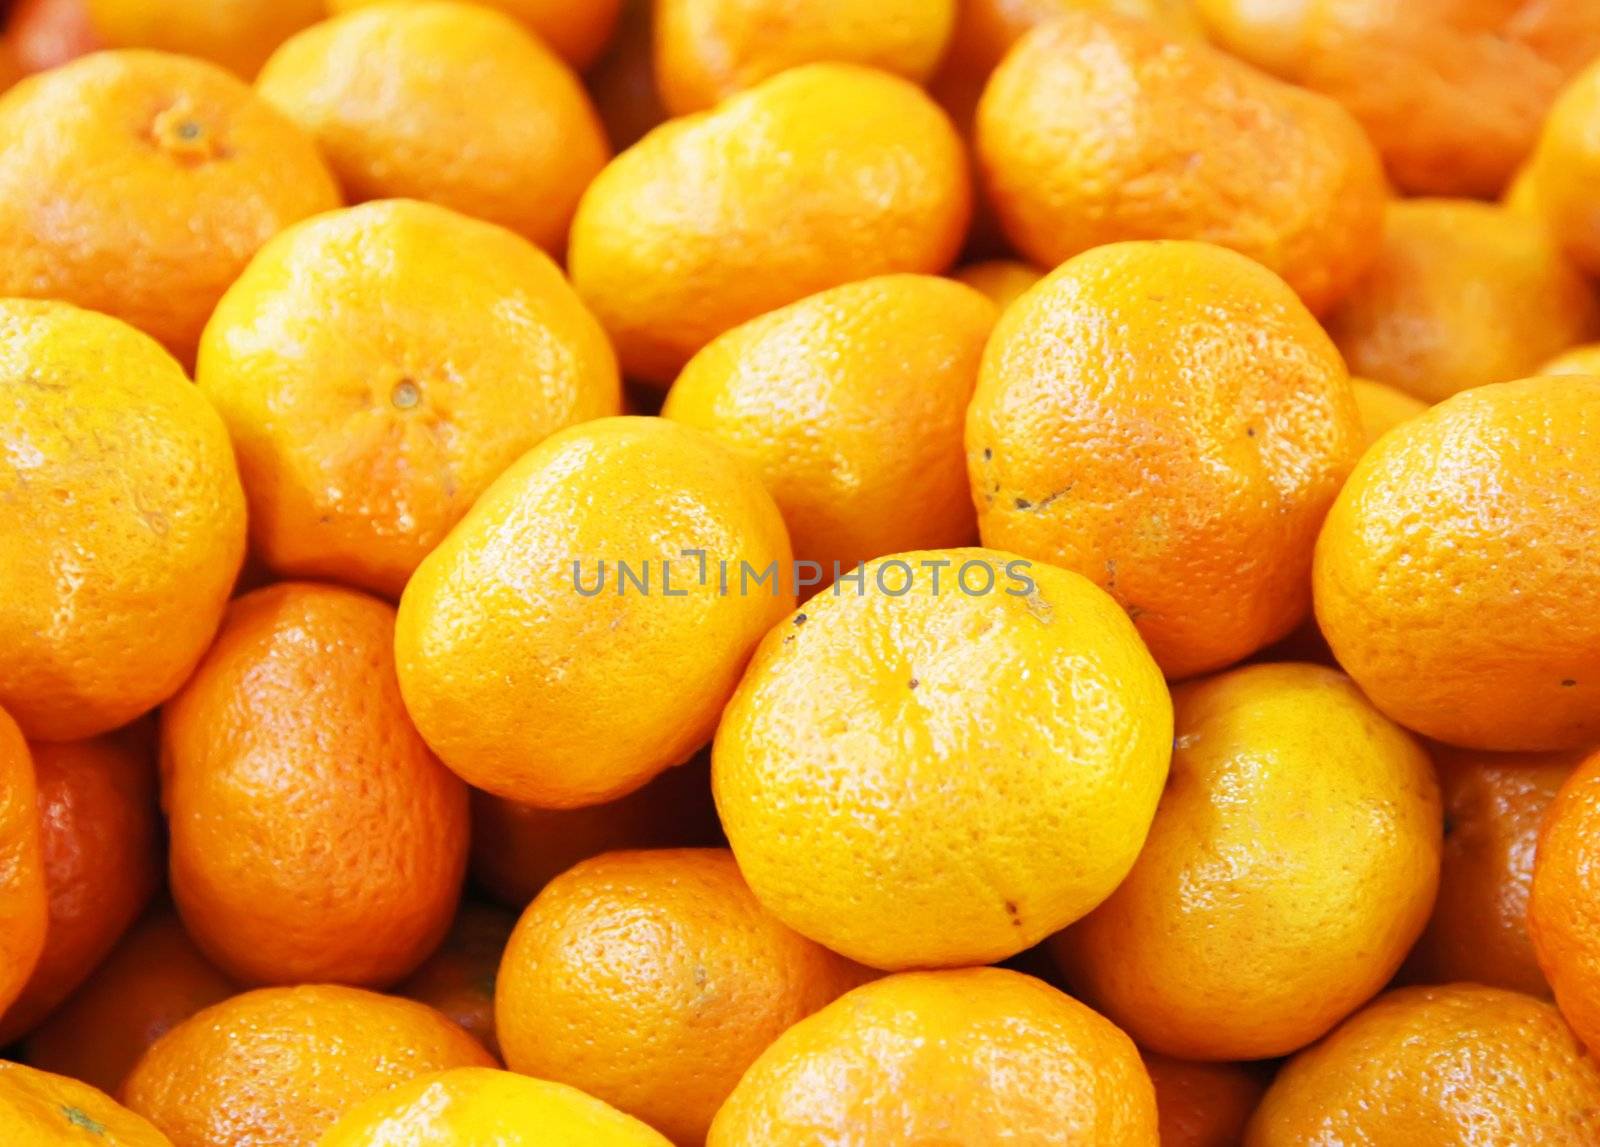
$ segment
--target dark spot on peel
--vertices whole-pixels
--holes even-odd
[[[1015,508],[1019,510],[1028,510],[1032,508],[1032,503],[1025,498],[1017,497],[1015,500]]]
[[[1561,687],[1568,688],[1575,687],[1578,682],[1574,679],[1569,678],[1561,680]]]
[[[807,614],[800,612],[795,615],[793,619],[793,624],[796,626],[800,626],[806,623],[807,619]]]
[[[919,687],[919,680],[915,677],[911,677],[908,684],[910,689],[914,690]]]
[[[1011,919],[1012,925],[1020,928],[1021,924],[1019,907],[1014,901],[1008,900],[1004,903],[1005,910]]]

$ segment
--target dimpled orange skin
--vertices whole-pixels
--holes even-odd
[[[1232,1063],[1207,1063],[1180,1060],[1145,1052],[1142,1058],[1156,1092],[1161,1147],[1236,1147],[1266,1087],[1265,1075],[1252,1065]]]
[[[1492,198],[1500,193],[1530,150],[1562,83],[1600,51],[1600,11],[1587,0],[1320,0],[1265,5],[1244,0],[1197,0],[1196,8],[1219,46],[1288,80],[1334,97],[1355,115],[1382,153],[1392,179],[1408,194]]]
[[[11,1005],[25,987],[44,947],[48,917],[48,895],[42,857],[35,773],[29,750],[19,728],[6,711],[0,708],[0,1012]]]
[[[1145,839],[1170,755],[1170,700],[1159,673],[1126,617],[1109,597],[1077,575],[999,551],[973,548],[912,552],[866,566],[862,592],[842,584],[819,595],[766,636],[722,719],[713,749],[713,788],[722,822],[746,879],[763,905],[796,930],[864,964],[887,969],[988,963],[1014,955],[1091,910],[1123,879]]]
[[[158,6],[139,0],[86,0],[91,27],[105,48],[147,48],[208,59],[249,80],[278,45],[297,31],[323,18],[326,10],[321,0],[166,0]]]
[[[655,62],[657,81],[667,109],[675,116],[701,111],[788,68],[815,62],[844,62],[875,68],[919,83],[929,78],[943,55],[956,18],[957,0],[881,0],[865,6],[850,0],[659,0],[656,11]]]
[[[0,1017],[0,1046],[10,1044],[45,1018],[99,965],[153,897],[162,882],[162,828],[157,805],[155,764],[150,729],[138,729],[78,742],[31,744],[37,784],[41,846],[50,910],[43,951],[23,993]]]
[[[576,808],[618,799],[690,756],[709,739],[756,641],[792,607],[791,553],[780,512],[752,470],[709,435],[659,418],[619,417],[592,422],[554,434],[508,469],[417,571],[401,600],[395,640],[401,685],[410,714],[436,753],[470,784],[505,798],[549,808]],[[775,565],[780,580],[750,581]],[[627,563],[634,581],[623,581],[617,563]],[[752,572],[741,593],[741,562]]]
[[[1600,333],[1600,306],[1593,288],[1553,243],[1540,223],[1494,205],[1462,200],[1405,200],[1389,205],[1383,249],[1366,275],[1326,318],[1326,328],[1354,373],[1395,385],[1431,403],[1471,387],[1526,377],[1557,352]]]
[[[1582,753],[1500,754],[1435,746],[1432,751],[1445,808],[1445,834],[1439,893],[1428,926],[1407,959],[1400,978],[1409,983],[1439,984],[1474,982],[1540,996],[1551,994],[1535,957],[1527,921],[1537,839],[1549,805],[1581,759]]]
[[[970,479],[984,543],[1078,571],[1098,583],[1127,608],[1168,677],[1179,678],[1230,664],[1290,633],[1308,612],[1311,553],[1321,520],[1365,442],[1344,364],[1328,338],[1284,283],[1260,265],[1223,248],[1188,242],[1116,244],[1085,253],[1059,268],[1004,312],[988,345],[965,431]]]
[[[576,69],[585,69],[598,58],[611,39],[626,0],[487,0],[484,6],[508,14],[527,26]],[[397,0],[327,0],[328,11],[337,14]]]
[[[1429,408],[1429,404],[1399,388],[1389,384],[1352,376],[1351,384],[1367,446],[1375,442],[1389,430],[1423,413]]]
[[[1329,1037],[1293,1058],[1281,1069],[1246,1131],[1244,1147],[1303,1147],[1334,1143],[1468,1147],[1479,1144],[1536,1144],[1578,1147],[1600,1138],[1600,1072],[1552,1005],[1521,994],[1472,983],[1439,987],[1412,987],[1389,992],[1348,1020]]]
[[[1170,776],[1145,847],[1129,875],[1097,910],[1051,943],[1078,995],[1119,1024],[1147,1050],[1196,1060],[1246,1060],[1288,1054],[1319,1037],[1385,986],[1428,921],[1439,879],[1442,821],[1439,792],[1427,754],[1408,734],[1378,713],[1342,673],[1310,664],[1253,665],[1175,690],[1176,736]]]
[[[380,1093],[349,1111],[318,1141],[318,1147],[460,1147],[464,1144],[494,1144],[498,1147],[670,1147],[669,1141],[643,1123],[572,1087],[507,1072],[481,1068],[461,1068],[417,1078]]]
[[[1537,373],[1541,375],[1580,375],[1600,377],[1600,343],[1591,343],[1569,349],[1549,360],[1541,366]]]
[[[506,227],[558,256],[579,197],[610,156],[601,124],[577,77],[552,51],[508,16],[470,3],[427,3],[369,8],[317,24],[287,41],[265,64],[256,84],[261,95],[315,137],[351,201],[404,197],[430,201]]]
[[[7,1142],[16,1147],[174,1147],[170,1140],[143,1118],[117,1104],[111,1097],[80,1081],[0,1059],[0,1119],[7,1132]]]
[[[1024,294],[1044,276],[1044,272],[1028,264],[1016,260],[996,259],[966,265],[951,273],[950,277],[971,287],[983,294],[1002,310]]]
[[[0,436],[9,444],[0,466],[0,643],[7,653],[0,675],[0,700],[32,739],[75,740],[122,726],[168,697],[188,675],[214,634],[245,549],[245,504],[223,422],[168,354],[148,338],[116,320],[51,301],[0,301]]]
[[[758,904],[727,849],[615,851],[582,862],[547,885],[519,920],[502,961],[496,995],[496,1019],[508,1068],[526,1075],[568,1084],[644,1121],[681,1145],[703,1144],[713,1116],[754,1059],[788,1028],[873,974],[790,930]]]
[[[186,364],[192,362],[201,329],[223,291],[265,241],[291,223],[339,205],[339,193],[313,142],[227,71],[199,60],[145,51],[99,52],[18,84],[0,98],[0,133],[7,141],[0,167],[0,295],[59,299],[118,317],[155,337]]]
[[[313,985],[259,989],[238,995],[196,1013],[154,1043],[131,1072],[123,1088],[124,1102],[170,1136],[175,1147],[292,1147],[313,1143],[347,1108],[397,1084],[425,1074],[460,1067],[493,1067],[494,1060],[471,1036],[431,1007],[346,986]]]
[[[80,1079],[110,1094],[119,1093],[123,1080],[147,1047],[171,1028],[194,1013],[235,993],[234,985],[200,954],[170,906],[160,905],[136,924],[82,986],[29,1035],[24,1045],[25,1059],[38,1068]]]
[[[602,329],[546,255],[511,232],[432,205],[399,200],[371,203],[318,217],[281,234],[265,247],[223,298],[202,340],[196,381],[229,425],[251,509],[254,550],[283,576],[330,578],[396,599],[414,569],[502,471],[555,429],[621,411],[621,393],[615,358]]]
[[[1600,911],[1596,907],[1596,887],[1600,882],[1593,861],[1596,840],[1600,838],[1600,753],[1593,753],[1569,775],[1545,815],[1534,864],[1528,921],[1537,959],[1564,1016],[1592,1052],[1600,1048]]]
[[[1023,38],[995,71],[979,104],[975,140],[985,186],[1007,236],[1023,257],[1049,268],[1087,249],[1124,239],[1198,239],[1238,250],[1279,273],[1315,313],[1325,312],[1347,292],[1369,265],[1380,245],[1385,188],[1378,158],[1350,115],[1328,99],[1278,82],[1204,45],[1179,42],[1149,23],[1117,16],[1074,13],[1035,29]]]
[[[1157,1147],[1157,1103],[1133,1042],[1106,1020],[1040,980],[1008,969],[975,968],[893,975],[850,992],[780,1036],[750,1068],[713,1123],[706,1147],[738,1147],[759,1142],[901,1145],[943,1143],[1090,1143],[1105,1147]]]
[[[1340,664],[1380,709],[1410,729],[1453,745],[1502,751],[1576,749],[1600,741],[1600,555],[1590,541],[1600,501],[1600,378],[1561,375],[1482,387],[1455,396],[1388,434],[1363,457],[1330,510],[1317,545],[1314,580],[1317,620]]]
[[[893,275],[835,287],[748,322],[715,338],[690,361],[671,389],[661,415],[713,434],[756,468],[783,512],[797,560],[818,562],[822,586],[859,563],[902,550],[964,545],[976,540],[977,525],[967,483],[962,443],[964,422],[985,343],[997,315],[995,306],[971,288],[931,276]]]
[[[503,950],[517,918],[511,913],[489,904],[464,903],[443,942],[415,973],[395,988],[395,993],[432,1006],[478,1039],[492,1053],[499,1055],[493,1014],[496,973]]]
[[[1530,194],[1546,226],[1570,256],[1592,277],[1600,273],[1600,214],[1591,191],[1600,175],[1600,141],[1593,126],[1600,117],[1600,58],[1571,81],[1549,112],[1529,169]]]
[[[384,987],[415,969],[443,937],[454,914],[468,850],[467,789],[428,750],[403,708],[393,666],[394,609],[361,593],[305,583],[281,583],[235,600],[214,646],[187,685],[163,710],[163,798],[171,829],[170,880],[177,905],[197,943],[219,966],[243,983],[337,982]]]
[[[589,185],[573,223],[568,265],[575,286],[610,332],[627,376],[664,388],[700,347],[737,324],[843,282],[896,272],[939,273],[953,260],[963,241],[971,207],[967,160],[960,140],[942,112],[915,85],[897,77],[848,64],[814,64],[791,69],[727,100],[711,111],[670,121],[618,157]]]

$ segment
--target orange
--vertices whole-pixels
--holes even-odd
[[[1585,1053],[1553,1006],[1518,993],[1471,984],[1408,989],[1391,992],[1351,1018],[1324,1041],[1299,1054],[1280,1071],[1253,1118],[1244,1140],[1246,1147],[1291,1147],[1328,1143],[1468,1147],[1480,1144],[1588,1144],[1600,1137],[1600,1069]]]
[[[627,375],[664,387],[703,344],[742,322],[832,286],[889,272],[942,272],[960,248],[970,212],[966,160],[959,137],[935,104],[909,81],[850,64],[814,64],[791,69],[727,100],[712,111],[675,120],[655,130],[612,162],[588,187],[573,223],[568,264],[576,288],[609,329]]]
[[[96,735],[127,723],[171,695],[187,677],[214,634],[244,552],[245,506],[224,425],[168,354],[147,337],[113,319],[55,302],[0,301],[0,436],[7,444],[0,467],[0,647],[7,651],[0,675],[0,700],[32,739],[71,740]]]
[[[1600,334],[1600,305],[1593,290],[1550,239],[1540,223],[1493,205],[1461,200],[1405,200],[1389,205],[1383,248],[1371,269],[1326,319],[1326,327],[1354,373],[1397,386],[1431,403],[1475,386],[1526,377],[1557,352]]]
[[[517,919],[513,914],[487,904],[463,903],[445,940],[413,974],[394,989],[395,993],[432,1006],[472,1035],[492,1053],[498,1054],[493,1012],[496,975],[505,944]]]
[[[1569,774],[1545,815],[1534,864],[1528,920],[1537,959],[1564,1016],[1592,1052],[1600,1046],[1600,914],[1596,902],[1597,874],[1592,860],[1600,834],[1600,752],[1589,756]]]
[[[619,150],[630,147],[647,133],[668,118],[656,85],[654,63],[654,0],[622,0],[618,30],[609,50],[586,76],[586,85],[612,146]]]
[[[1126,617],[1106,594],[1075,574],[999,551],[972,548],[907,553],[869,564],[854,584],[836,583],[766,635],[722,719],[713,750],[713,785],[719,813],[741,869],[762,904],[796,930],[859,962],[886,969],[988,963],[1011,956],[1085,914],[1110,893],[1135,861],[1155,810],[1170,753],[1171,706],[1161,675]]]
[[[507,16],[473,4],[432,2],[370,8],[312,26],[283,44],[265,64],[257,82],[258,92],[316,138],[351,202],[400,196],[430,201],[509,228],[551,252],[560,253],[580,194],[610,157],[602,126],[576,75],[540,41]]]
[[[7,1132],[7,1142],[20,1147],[172,1147],[171,1141],[149,1122],[117,1104],[109,1096],[80,1081],[0,1059],[0,1119]]]
[[[667,109],[676,116],[703,110],[782,71],[803,64],[828,61],[860,64],[920,82],[929,78],[943,54],[955,20],[957,0],[879,0],[867,6],[852,0],[658,0],[656,7],[655,62],[657,81]]]
[[[1549,360],[1540,367],[1537,373],[1543,375],[1584,375],[1600,377],[1600,341],[1571,348]]]
[[[619,416],[555,433],[509,468],[417,571],[401,600],[396,645],[402,691],[416,726],[444,761],[471,784],[510,799],[554,809],[614,801],[686,758],[707,741],[755,643],[792,606],[791,554],[781,515],[754,472],[708,435],[661,419]]]
[[[35,773],[28,746],[12,717],[0,708],[0,1012],[12,1005],[24,988],[39,959],[45,943],[49,908],[43,861]]]
[[[163,905],[152,910],[130,929],[119,945],[76,992],[29,1035],[24,1046],[27,1061],[40,1068],[82,1080],[109,1093],[119,1093],[124,1078],[147,1047],[167,1031],[196,1012],[233,994],[234,986],[199,953],[172,909]]]
[[[964,469],[963,425],[986,341],[996,319],[996,307],[971,288],[930,276],[882,276],[834,288],[742,324],[714,339],[691,360],[672,387],[661,415],[714,434],[755,468],[782,510],[798,561],[817,563],[808,573],[820,587],[862,562],[903,550],[965,545],[976,540],[977,527]]]
[[[244,983],[338,982],[384,987],[414,970],[444,936],[456,907],[468,847],[468,797],[464,786],[429,752],[403,708],[393,663],[394,609],[354,591],[301,583],[283,583],[236,599],[209,654],[162,715],[164,802],[171,826],[171,884],[177,905],[197,943],[223,969]]]
[[[1006,234],[1021,255],[1047,268],[1088,249],[1120,240],[1194,238],[1238,250],[1279,273],[1314,312],[1323,313],[1348,291],[1379,251],[1385,190],[1378,158],[1353,119],[1333,101],[1271,79],[1207,46],[1175,40],[1150,23],[1107,14],[1074,13],[1030,31],[995,70],[977,111],[977,150],[987,189]]]
[[[323,18],[325,10],[322,0],[167,0],[156,6],[145,0],[86,0],[92,32],[104,46],[114,48],[149,48],[210,60],[251,79],[273,50],[292,34]]]
[[[472,794],[472,841],[470,868],[473,881],[501,904],[519,911],[553,878],[584,859],[617,849],[709,846],[724,843],[710,792],[709,753],[700,753],[684,765],[670,768],[642,787],[616,801],[573,809],[546,809],[509,801],[475,789]]]
[[[1131,1041],[1104,1018],[1037,979],[1009,970],[985,968],[895,975],[858,988],[788,1030],[752,1065],[714,1121],[707,1147],[740,1147],[757,1142],[790,1143],[830,1141],[879,1144],[1079,1143],[1123,1147],[1157,1147],[1157,1112],[1151,1084]]]
[[[326,577],[396,598],[415,568],[503,469],[557,428],[621,410],[616,360],[603,331],[547,256],[511,232],[424,203],[388,200],[330,213],[292,228],[265,246],[223,298],[202,339],[196,380],[229,425],[250,505],[254,549],[272,568],[287,576]]]
[[[418,1077],[386,1091],[349,1110],[318,1142],[318,1147],[461,1147],[466,1144],[494,1144],[498,1147],[668,1147],[668,1141],[642,1123],[571,1087],[492,1069],[466,1067]]]
[[[977,290],[1003,310],[1025,293],[1043,277],[1045,273],[1028,264],[1014,260],[996,259],[966,265],[951,273],[951,277]]]
[[[1395,182],[1407,193],[1492,198],[1502,190],[1532,146],[1562,81],[1600,52],[1600,11],[1588,0],[1348,0],[1262,4],[1247,0],[1197,0],[1196,6],[1218,45],[1286,79],[1334,97],[1354,114],[1377,145]]]
[[[681,1144],[703,1144],[711,1119],[750,1064],[787,1028],[869,977],[870,973],[793,932],[760,907],[725,849],[614,852],[583,861],[548,884],[519,919],[501,965],[495,1003],[497,1024],[508,1068],[527,1075],[571,1085],[634,1116]]]
[[[175,1147],[261,1147],[313,1143],[346,1109],[390,1087],[425,1074],[459,1067],[492,1066],[492,1057],[459,1027],[426,1005],[348,987],[317,985],[258,989],[205,1008],[163,1035],[143,1056],[124,1084],[125,1103],[169,1135]]]
[[[47,1016],[101,963],[158,890],[162,881],[161,824],[157,806],[155,765],[150,730],[137,729],[110,736],[69,743],[36,743],[30,746],[37,782],[41,851],[50,906],[43,953],[22,993],[0,1019],[0,1045],[10,1044]]]
[[[1600,502],[1600,378],[1549,377],[1477,388],[1456,396],[1391,432],[1366,453],[1332,506],[1317,546],[1314,576],[1317,619],[1340,663],[1380,709],[1407,727],[1447,743],[1492,750],[1576,749],[1600,740],[1600,555],[1590,542]]]
[[[1385,985],[1427,922],[1440,876],[1441,802],[1429,759],[1413,738],[1378,713],[1343,674],[1321,666],[1292,664],[1254,665],[1175,690],[1176,733],[1170,776],[1146,844],[1130,874],[1097,910],[1053,942],[1075,993],[1108,1016],[1148,1050],[1199,1061],[1257,1059],[1287,1054],[1318,1038]]]
[[[1425,412],[1430,405],[1399,388],[1388,384],[1352,376],[1351,384],[1367,446],[1373,444],[1390,429]]]
[[[969,472],[984,543],[1074,570],[1096,581],[1125,606],[1168,676],[1176,678],[1226,666],[1290,633],[1310,606],[1308,578],[1316,530],[1364,442],[1343,361],[1328,338],[1284,283],[1258,264],[1219,247],[1188,242],[1114,244],[1084,254],[1059,267],[1003,314],[988,345],[965,431]]]
[[[601,53],[611,38],[625,0],[484,0],[484,6],[504,12],[526,25],[546,44],[577,69],[587,68]],[[397,0],[327,0],[329,11],[339,13]]]
[[[1530,199],[1555,238],[1590,275],[1600,274],[1600,213],[1590,192],[1600,173],[1600,145],[1592,126],[1600,112],[1600,59],[1596,60],[1568,84],[1551,109],[1529,169]],[[1600,14],[1595,14],[1594,21],[1600,25]]]
[[[1580,759],[1580,754],[1499,754],[1455,749],[1440,745],[1432,751],[1444,802],[1445,834],[1439,893],[1428,926],[1407,959],[1402,978],[1413,983],[1475,982],[1541,996],[1551,993],[1539,968],[1529,935],[1527,919],[1537,839],[1547,808]]]
[[[100,52],[19,84],[0,98],[0,135],[7,139],[0,166],[0,294],[58,299],[118,317],[155,337],[186,364],[192,362],[201,329],[220,296],[259,247],[285,226],[339,204],[337,187],[311,141],[230,73],[198,60],[144,51]]]
[[[16,0],[10,6],[5,25],[7,38],[11,41],[24,72],[39,72],[54,68],[100,47],[91,24],[86,0]]]
[[[1146,1052],[1142,1057],[1155,1089],[1161,1147],[1236,1147],[1267,1084],[1262,1075],[1249,1064],[1189,1062]]]

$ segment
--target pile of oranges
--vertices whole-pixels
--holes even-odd
[[[0,1144],[23,1147],[1596,1147],[1600,1140],[1600,5],[1593,0],[481,0],[18,0],[0,36]]]

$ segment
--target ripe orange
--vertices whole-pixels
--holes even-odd
[[[492,1053],[499,1055],[493,1013],[497,968],[517,917],[505,910],[485,904],[463,903],[445,940],[413,974],[394,989],[394,993],[431,1006],[462,1027]]]
[[[10,1044],[45,1018],[100,964],[159,889],[162,878],[161,825],[157,804],[152,730],[141,728],[79,742],[30,745],[37,781],[41,852],[49,901],[49,917],[42,954],[22,994],[0,1017],[0,1045]]]
[[[543,44],[508,16],[474,4],[429,2],[368,8],[312,26],[284,43],[264,65],[256,86],[263,97],[316,138],[351,202],[403,196],[433,202],[506,227],[558,255],[580,195],[610,157],[603,129],[576,75]]]
[[[234,986],[199,953],[172,908],[164,905],[152,910],[128,932],[119,945],[76,992],[29,1035],[24,1046],[27,1061],[40,1068],[82,1080],[111,1094],[118,1093],[126,1076],[147,1047],[173,1027],[195,1013],[234,994]]]
[[[1582,747],[1600,740],[1600,554],[1590,542],[1600,509],[1600,378],[1548,377],[1483,387],[1460,394],[1391,432],[1365,454],[1333,505],[1318,541],[1314,574],[1317,619],[1340,663],[1384,713],[1422,734],[1465,747],[1501,750],[1550,750]]]
[[[1296,1147],[1316,1143],[1469,1147],[1478,1144],[1588,1144],[1600,1138],[1600,1072],[1551,1005],[1517,993],[1471,984],[1398,990],[1385,995],[1347,1021],[1328,1038],[1293,1058],[1278,1074],[1248,1127],[1244,1147]]]
[[[1364,443],[1344,364],[1321,328],[1281,280],[1258,264],[1217,246],[1186,242],[1142,242],[1102,247],[1064,263],[1003,314],[989,342],[967,423],[966,444],[971,483],[984,543],[1063,566],[1094,580],[1125,605],[1167,676],[1177,678],[1228,665],[1292,632],[1310,606],[1308,576],[1316,530]]]
[[[8,444],[0,466],[0,645],[5,651],[0,700],[31,738],[72,741],[124,725],[169,696],[190,673],[215,631],[244,551],[245,507],[224,425],[173,360],[152,341],[118,321],[55,302],[0,301],[0,433]]]
[[[48,895],[43,865],[35,774],[27,744],[16,724],[5,710],[0,709],[0,1012],[11,1006],[25,987],[44,947],[48,918]]]
[[[743,873],[763,905],[796,930],[862,963],[889,969],[987,963],[1013,955],[1090,911],[1123,879],[1145,839],[1170,756],[1171,704],[1156,666],[1116,603],[1079,576],[1007,553],[974,548],[907,553],[867,565],[858,589],[837,583],[767,634],[722,718],[713,752],[713,783],[719,814]]]
[[[1148,1050],[1198,1060],[1245,1060],[1288,1054],[1318,1038],[1385,986],[1428,920],[1440,876],[1441,799],[1427,754],[1407,733],[1380,715],[1343,674],[1316,665],[1255,665],[1181,687],[1174,694],[1176,736],[1170,776],[1146,844],[1130,874],[1098,909],[1052,942],[1078,995],[1110,1017]]]
[[[845,1141],[878,1144],[1074,1143],[1153,1147],[1158,1144],[1156,1104],[1150,1082],[1132,1042],[1104,1018],[1037,979],[1009,970],[985,968],[895,975],[858,988],[786,1031],[751,1067],[714,1120],[707,1147],[739,1147],[760,1142]]]
[[[576,69],[585,69],[596,60],[611,38],[625,0],[483,0],[485,7],[499,10],[521,21]],[[327,0],[328,9],[335,14],[396,0]]]
[[[176,1147],[273,1147],[315,1143],[322,1132],[350,1107],[388,1088],[421,1075],[457,1067],[493,1066],[492,1057],[462,1029],[425,1005],[349,987],[318,985],[260,989],[238,995],[198,1012],[160,1038],[143,1056],[124,1084],[125,1103],[169,1135]]]
[[[1389,430],[1425,412],[1429,404],[1399,388],[1388,384],[1352,376],[1351,383],[1362,428],[1368,447]]]
[[[456,907],[469,840],[466,788],[426,749],[403,708],[393,665],[394,612],[388,604],[352,591],[301,583],[283,583],[236,599],[209,654],[163,714],[164,801],[171,827],[171,882],[177,905],[198,945],[224,970],[246,983],[333,982],[385,986],[414,970],[445,934]]]
[[[686,758],[707,741],[755,643],[792,605],[789,545],[779,510],[746,465],[709,436],[663,419],[619,416],[555,433],[507,470],[418,569],[401,600],[396,640],[401,687],[416,726],[445,763],[475,786],[510,799],[554,809],[614,801]],[[768,578],[752,587],[744,568]]]
[[[902,550],[964,545],[976,541],[977,526],[964,468],[963,427],[984,346],[996,318],[996,307],[971,288],[929,275],[881,276],[824,291],[738,326],[712,340],[686,365],[668,396],[661,415],[715,435],[756,469],[783,513],[797,560],[816,563],[814,586],[824,587],[859,563]]]
[[[117,1104],[109,1096],[80,1081],[0,1059],[0,1121],[7,1133],[7,1142],[22,1147],[174,1147],[170,1140],[143,1118]]]
[[[201,329],[219,297],[258,248],[286,225],[339,204],[338,190],[311,141],[228,72],[197,60],[140,50],[95,54],[19,84],[0,98],[0,217],[0,295],[59,299],[121,318],[158,339],[181,360],[191,364]]]
[[[641,1119],[681,1145],[703,1143],[714,1114],[756,1057],[787,1028],[871,976],[866,970],[797,935],[759,906],[726,849],[614,852],[582,862],[547,885],[519,920],[502,962],[496,996],[496,1019],[508,1068],[524,1074],[571,1085]]]
[[[1047,268],[1083,251],[1120,240],[1194,238],[1233,248],[1278,272],[1314,312],[1323,313],[1351,288],[1379,250],[1385,189],[1378,159],[1356,122],[1332,100],[1275,81],[1206,46],[1178,41],[1147,21],[1077,12],[1036,28],[1023,38],[994,72],[977,111],[977,149],[987,191],[1007,235],[1020,254]]]
[[[1383,247],[1371,269],[1326,319],[1327,328],[1353,372],[1397,386],[1432,403],[1474,386],[1526,377],[1557,352],[1600,334],[1600,305],[1593,290],[1561,252],[1540,223],[1494,205],[1462,200],[1401,200],[1389,205]]]
[[[1454,749],[1440,745],[1432,750],[1444,802],[1445,832],[1439,894],[1429,924],[1408,958],[1402,978],[1413,983],[1475,982],[1546,997],[1551,993],[1536,960],[1528,928],[1528,908],[1538,834],[1551,801],[1581,758],[1581,753],[1501,754]]]
[[[272,51],[292,34],[324,17],[323,0],[166,0],[155,6],[144,0],[86,0],[90,25],[99,42],[109,48],[148,48],[209,60],[251,79]]]
[[[1573,347],[1543,364],[1537,373],[1543,375],[1584,375],[1600,377],[1600,343],[1591,343],[1580,346]]]
[[[955,20],[957,0],[878,0],[870,6],[847,0],[660,0],[656,4],[656,76],[666,106],[674,116],[703,110],[782,71],[803,64],[828,61],[860,64],[920,82],[931,76],[943,53]]]
[[[1600,214],[1590,193],[1600,170],[1600,146],[1592,126],[1600,112],[1600,59],[1596,59],[1567,85],[1544,122],[1539,142],[1529,169],[1530,197],[1544,222],[1564,248],[1590,275],[1600,273]]]
[[[616,360],[603,331],[544,253],[508,231],[429,204],[386,200],[324,215],[284,232],[263,249],[224,296],[202,339],[196,380],[229,425],[250,505],[254,548],[273,569],[287,576],[326,577],[396,598],[414,569],[502,471],[553,430],[621,410]]]
[[[968,176],[961,141],[938,108],[915,86],[900,78],[849,64],[814,64],[791,69],[725,101],[713,111],[669,122],[613,161],[590,185],[574,218],[568,265],[575,285],[612,335],[627,375],[663,387],[706,342],[737,324],[834,285],[895,271],[937,273],[949,264],[962,242],[969,215]]]
[[[967,265],[952,272],[951,277],[976,289],[1003,310],[1043,278],[1043,272],[1028,264],[1016,260],[996,259]]]
[[[575,1089],[559,1084],[486,1068],[465,1067],[415,1078],[381,1093],[347,1111],[318,1142],[318,1147],[462,1147],[469,1144],[521,1147],[668,1147],[670,1142],[644,1124]]]
[[[609,50],[586,76],[586,85],[612,146],[618,150],[630,147],[651,130],[668,119],[655,82],[653,21],[654,0],[622,0],[618,29]]]
[[[1142,1057],[1155,1089],[1161,1147],[1236,1147],[1266,1087],[1266,1080],[1254,1065],[1184,1061],[1146,1052]]]
[[[1534,864],[1528,922],[1539,965],[1551,987],[1563,1015],[1593,1053],[1600,1046],[1600,908],[1597,904],[1597,885],[1600,881],[1592,859],[1600,834],[1600,753],[1590,755],[1569,774],[1545,815]]]

